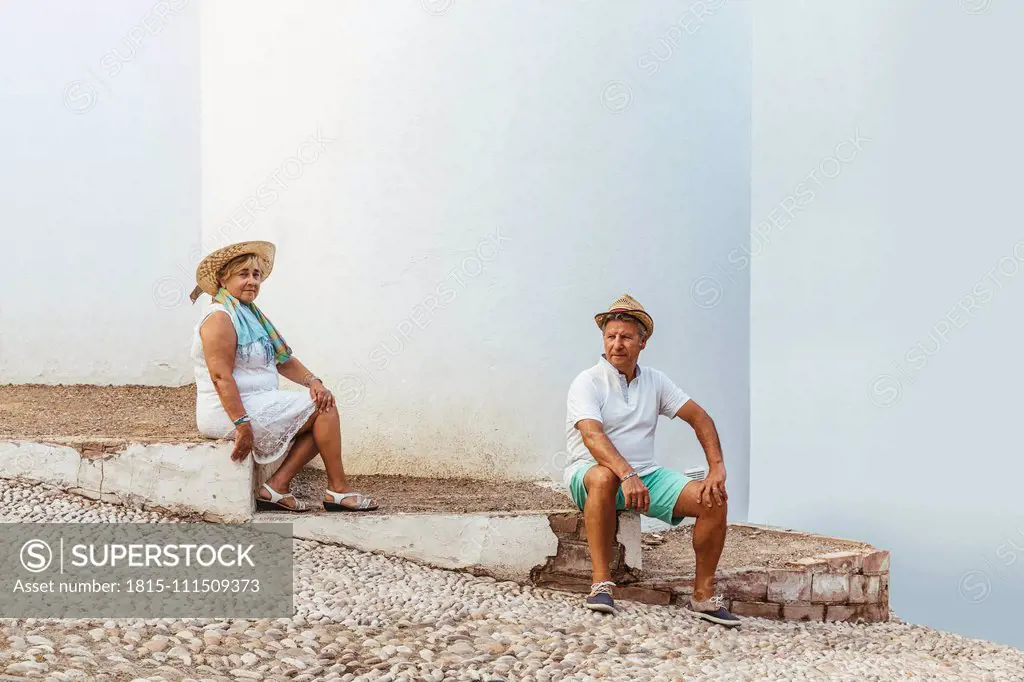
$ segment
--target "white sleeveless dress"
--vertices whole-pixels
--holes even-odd
[[[298,431],[315,411],[315,405],[307,391],[285,391],[279,389],[279,376],[271,345],[267,339],[237,348],[233,376],[254,431],[254,459],[259,464],[267,464],[277,461],[289,450]],[[209,316],[218,311],[228,312],[221,304],[211,303],[194,329],[191,356],[193,360],[197,390],[196,416],[198,431],[208,438],[233,438],[235,427],[223,408],[210,375],[203,350],[200,327]]]

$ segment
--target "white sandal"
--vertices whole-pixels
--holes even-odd
[[[290,493],[280,494],[272,488],[265,482],[262,487],[271,495],[269,501],[257,495],[256,500],[257,510],[270,511],[284,510],[290,512],[301,512],[310,511],[310,507]],[[292,498],[296,506],[290,507],[280,502],[287,498]]]
[[[352,512],[373,511],[378,509],[378,505],[373,499],[358,492],[347,493],[341,494],[328,489],[324,492],[332,497],[333,502],[324,501],[323,506],[326,511],[337,511]],[[352,507],[341,504],[341,501],[349,497],[358,497],[356,506]]]

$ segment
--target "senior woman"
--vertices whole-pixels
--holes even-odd
[[[234,439],[232,461],[242,462],[251,454],[258,465],[281,463],[257,494],[257,508],[301,512],[311,509],[288,492],[292,478],[318,453],[322,457],[329,481],[322,506],[329,511],[370,511],[378,508],[374,500],[348,488],[342,464],[340,418],[332,393],[296,358],[278,330],[254,303],[273,266],[276,249],[271,242],[251,241],[227,246],[208,255],[197,267],[197,286],[190,297],[193,303],[205,291],[213,300],[194,329],[192,352],[197,390],[196,418],[199,431],[207,437]],[[279,389],[279,374],[310,389],[308,393]]]

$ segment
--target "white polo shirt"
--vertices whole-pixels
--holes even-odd
[[[633,381],[627,384],[627,378],[602,356],[598,363],[579,374],[571,384],[568,395],[566,427],[568,459],[564,474],[564,481],[567,487],[578,467],[595,462],[575,424],[584,419],[592,419],[602,422],[604,431],[618,451],[640,476],[646,475],[660,468],[655,461],[655,432],[659,415],[671,418],[691,398],[660,371],[649,367],[637,366],[637,373]]]

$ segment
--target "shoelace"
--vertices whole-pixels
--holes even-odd
[[[602,581],[592,585],[592,590],[590,596],[594,596],[600,593],[611,595],[612,593],[612,588],[615,587],[615,583],[611,581]]]
[[[702,604],[709,604],[717,609],[721,609],[725,608],[724,599],[722,595],[714,595],[710,598],[702,602],[696,602]]]

